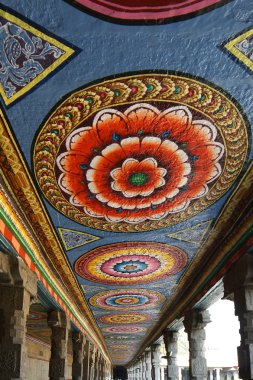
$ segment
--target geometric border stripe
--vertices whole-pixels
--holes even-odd
[[[0,5],[0,16],[26,30],[38,37],[64,51],[64,53],[58,58],[48,67],[39,74],[15,94],[9,98],[5,94],[2,84],[0,82],[0,93],[3,99],[6,106],[8,106],[22,97],[35,88],[39,83],[43,83],[46,78],[53,73],[55,73],[62,65],[67,63],[71,59],[80,52],[80,49],[73,45],[65,42],[64,40],[59,37],[54,35],[47,30],[40,26],[36,24],[32,21],[27,19],[22,15],[7,7],[3,5]]]

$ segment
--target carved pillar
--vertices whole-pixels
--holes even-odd
[[[145,373],[145,380],[151,380],[151,352],[150,348],[149,348],[145,350],[145,364],[146,368]]]
[[[7,255],[0,252],[0,379],[9,380],[15,380],[13,379],[24,380],[27,378],[26,373],[27,354],[26,345],[26,322],[29,311],[31,298],[36,296],[37,292],[37,278],[35,274],[30,271],[23,261],[19,258]]]
[[[95,367],[94,365],[95,370],[94,375],[94,380],[99,380],[99,369],[100,355],[100,351],[99,353],[98,349],[96,349],[95,362]]]
[[[145,357],[145,353],[143,353],[141,357],[141,366],[142,378],[140,379],[145,380],[146,380],[146,366]]]
[[[72,336],[73,346],[73,354],[72,375],[72,379],[75,380],[83,380],[83,365],[84,347],[86,340],[83,334],[79,332],[73,332]]]
[[[220,380],[220,374],[221,370],[220,369],[216,369],[215,372],[216,377],[215,378],[216,380]]]
[[[96,357],[96,348],[94,346],[90,346],[90,357],[89,374],[89,380],[94,380],[96,379],[95,374]]]
[[[84,347],[83,356],[83,380],[89,380],[90,370],[89,372],[90,364],[90,343],[87,339]]]
[[[151,370],[152,376],[152,380],[160,380],[160,356],[161,358],[160,349],[160,345],[159,343],[155,343],[151,345],[151,354],[152,372]]]
[[[240,345],[237,349],[238,354],[239,374],[239,378],[245,380],[253,379],[253,256],[249,254],[245,254],[224,277],[224,289],[225,297],[233,298],[235,306],[235,315],[237,315],[240,323],[240,330],[241,340]]]
[[[206,310],[200,310],[194,309],[189,312],[185,315],[184,322],[185,330],[188,335],[189,345],[189,352],[190,356],[189,360],[190,374],[190,378],[193,380],[207,380],[207,365],[205,355],[205,329],[206,324],[210,322],[210,313]]]
[[[176,331],[165,330],[165,331],[163,335],[166,352],[167,360],[168,364],[167,371],[168,376],[168,380],[178,380],[179,378],[179,369],[177,364],[178,344],[178,332]]]
[[[67,350],[68,338],[70,327],[70,321],[66,315],[63,311],[53,310],[49,315],[48,320],[48,324],[51,328],[52,332],[51,339],[51,356],[49,366],[49,380],[66,380],[67,372]]]

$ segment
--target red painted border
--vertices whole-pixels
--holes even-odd
[[[115,1],[107,0],[75,0],[75,2],[93,11],[112,18],[126,20],[152,20],[167,19],[185,15],[202,10],[205,8],[212,6],[221,2],[223,0],[159,0],[155,1],[146,0],[142,1],[138,0],[134,1],[128,0],[119,0]]]

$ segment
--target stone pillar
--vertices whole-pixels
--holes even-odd
[[[215,372],[215,380],[220,380],[221,378],[220,373],[220,369],[216,369]]]
[[[142,374],[142,380],[146,380],[146,366],[145,357],[145,353],[143,353],[141,357]]]
[[[152,380],[160,380],[160,355],[160,345],[159,343],[155,343],[151,345],[151,354],[152,372],[151,370],[152,376]]]
[[[35,274],[31,272],[24,262],[19,258],[5,254],[0,252],[0,379],[9,380],[15,380],[13,379],[23,380],[27,379],[26,372],[27,355],[26,344],[26,323],[29,312],[30,303],[31,299],[37,295],[37,278]]]
[[[94,346],[90,346],[90,357],[89,374],[89,380],[94,380],[96,379],[95,375],[96,375],[95,371],[96,361],[96,351],[97,351],[95,347]]]
[[[90,370],[90,343],[87,339],[84,347],[83,356],[83,380],[89,380]]]
[[[185,330],[188,335],[189,345],[189,350],[190,358],[189,358],[190,376],[191,380],[207,380],[207,365],[205,355],[205,329],[206,324],[210,322],[210,313],[206,310],[200,310],[194,309],[189,312],[185,315],[184,322]]]
[[[79,332],[73,332],[72,336],[73,346],[73,354],[72,375],[72,380],[83,380],[83,365],[84,347],[86,340],[83,334]]]
[[[239,379],[246,380],[253,379],[253,256],[249,254],[245,254],[225,276],[223,280],[224,284],[224,298],[234,299],[235,309],[235,315],[237,315],[240,323],[240,330],[241,340],[240,345],[237,349],[238,353],[239,375]]]
[[[51,356],[49,366],[49,380],[67,380],[67,349],[68,339],[70,327],[70,323],[69,319],[63,311],[54,310],[50,313],[48,319],[48,324],[51,328],[52,332],[51,339]]]
[[[168,380],[178,380],[179,378],[179,369],[177,364],[178,344],[178,333],[177,331],[165,330],[165,331],[163,335],[166,352],[167,359],[168,365],[167,374],[168,376]]]
[[[146,367],[145,374],[145,380],[151,380],[151,371],[152,367],[151,362],[151,351],[148,347],[145,351],[145,363]]]

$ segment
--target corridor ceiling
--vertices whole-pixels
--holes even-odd
[[[19,0],[2,0],[0,12],[0,90],[2,99],[0,131],[1,193],[1,232],[38,276],[46,296],[68,313],[73,323],[109,356],[115,365],[125,365],[162,334],[164,329],[179,319],[211,289],[230,267],[252,244],[252,195],[250,189],[253,175],[251,125],[253,121],[252,95],[253,79],[253,39],[252,2],[247,0],[222,1],[216,0],[107,1]],[[36,336],[36,322],[32,323],[32,335]]]

